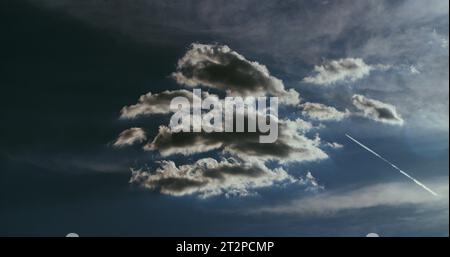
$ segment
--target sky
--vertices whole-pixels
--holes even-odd
[[[72,232],[84,236],[364,236],[372,232],[384,236],[449,236],[449,230],[449,47],[449,3],[443,0],[279,1],[244,1],[74,0],[7,0],[0,3],[1,52],[0,81],[2,88],[0,140],[0,236],[63,236]],[[174,133],[168,126],[172,112],[167,108],[174,95],[191,98],[193,88],[201,88],[205,95],[216,96],[219,101],[229,94],[236,96],[275,96],[279,98],[279,138],[274,144],[260,144],[252,133]],[[348,138],[347,133],[437,193],[433,195]]]

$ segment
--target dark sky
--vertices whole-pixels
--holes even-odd
[[[448,236],[448,1],[434,1],[426,7],[419,1],[365,1],[354,5],[347,1],[337,4],[296,1],[269,2],[237,1],[165,3],[161,1],[86,1],[5,1],[0,3],[0,59],[1,110],[0,121],[0,236],[63,236],[71,231],[86,236],[361,236],[373,232],[388,236]],[[121,107],[135,103],[141,94],[181,88],[170,76],[192,42],[227,45],[246,58],[266,65],[272,75],[283,80],[285,87],[297,89],[304,102],[319,102],[342,109],[353,108],[350,99],[353,94],[360,94],[395,105],[405,121],[401,127],[356,115],[339,122],[324,123],[326,128],[318,131],[323,142],[338,142],[343,149],[321,147],[328,157],[323,160],[280,165],[293,177],[305,177],[309,170],[323,187],[318,193],[298,184],[278,185],[257,188],[248,196],[226,196],[221,194],[203,199],[196,194],[174,196],[129,184],[131,167],[149,166],[153,171],[162,157],[156,153],[143,151],[139,146],[117,149],[110,146],[118,134],[129,127],[144,127],[150,140],[157,134],[159,125],[168,123],[170,116],[157,114],[150,117],[132,120],[119,119]],[[364,59],[375,70],[357,81],[328,86],[311,85],[302,80],[324,61],[349,57]],[[351,134],[442,195],[439,199],[430,198],[425,191],[344,137],[345,132]],[[179,164],[193,163],[200,158],[221,156],[219,151],[171,158]],[[287,118],[301,117],[301,110],[288,107],[282,111]],[[316,132],[312,130],[306,137],[314,139]],[[392,66],[386,71],[380,68],[382,64]],[[270,161],[267,166],[271,168],[279,165]]]

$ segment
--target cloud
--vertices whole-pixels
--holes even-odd
[[[268,186],[281,182],[297,182],[315,190],[323,189],[309,172],[305,178],[294,179],[280,166],[270,169],[265,166],[265,162],[272,160],[281,164],[295,162],[323,160],[328,157],[319,147],[321,143],[318,135],[313,139],[308,138],[303,134],[314,128],[312,124],[301,119],[280,121],[276,116],[270,116],[271,121],[276,123],[278,130],[278,139],[273,143],[260,144],[261,132],[182,132],[162,125],[153,140],[144,146],[144,150],[157,151],[165,158],[177,154],[186,156],[215,150],[222,154],[230,157],[219,162],[211,158],[199,159],[193,164],[176,167],[175,161],[167,160],[161,161],[161,167],[154,172],[146,170],[133,170],[130,182],[166,194],[177,196],[194,194],[204,197],[221,194],[230,195],[247,195],[250,189]],[[194,87],[201,85],[221,90],[232,96],[263,96],[268,95],[280,97],[280,103],[295,105],[299,103],[299,94],[294,90],[285,90],[282,81],[270,75],[266,67],[256,62],[251,62],[226,46],[193,44],[183,58],[179,60],[177,70],[172,75],[179,84]],[[186,90],[174,90],[154,94],[150,93],[141,96],[137,104],[123,107],[121,111],[121,118],[134,118],[145,115],[170,113],[170,102],[174,97],[181,96],[188,98],[192,103],[194,95]],[[238,116],[243,116],[246,125],[250,118],[247,111],[250,106],[245,104],[245,113],[237,113],[234,119],[235,123]],[[266,111],[256,110],[256,117],[266,116]],[[202,119],[192,114],[192,126]],[[224,100],[214,96],[218,104],[224,104]],[[211,96],[205,93],[202,97]]]
[[[144,130],[140,128],[134,127],[121,132],[116,140],[113,144],[114,147],[120,147],[129,146],[137,143],[141,143],[145,141],[147,138]]]
[[[323,216],[336,215],[344,211],[382,206],[391,206],[412,205],[433,203],[444,204],[448,205],[448,183],[439,183],[432,186],[436,188],[442,197],[435,197],[418,189],[410,183],[394,183],[378,184],[365,187],[342,192],[328,192],[291,201],[287,203],[276,205],[262,207],[249,211],[253,213],[267,213],[286,214]]]
[[[314,140],[307,138],[303,133],[312,128],[311,124],[300,119],[295,120],[284,120],[279,122],[279,132],[278,139],[273,143],[260,144],[259,139],[261,133],[243,132],[213,133],[198,132],[200,133],[178,132],[173,132],[169,127],[161,126],[157,135],[151,142],[144,147],[145,150],[159,151],[162,156],[169,156],[175,154],[189,155],[222,149],[224,152],[243,159],[250,160],[266,161],[273,160],[283,163],[310,161],[316,161],[329,158],[319,147],[320,143],[317,136]]]
[[[211,45],[194,43],[184,56],[178,62],[177,71],[171,75],[178,83],[191,87],[202,85],[208,87],[230,92],[231,95],[250,96],[263,96],[267,94],[280,97],[280,103],[284,103],[290,105],[295,105],[299,103],[299,94],[294,89],[286,90],[281,80],[275,77],[271,76],[266,66],[248,60],[243,56],[232,50],[227,45]]]
[[[122,107],[121,112],[120,118],[125,119],[132,119],[141,116],[145,115],[158,114],[166,114],[170,113],[170,103],[173,98],[178,97],[184,97],[190,100],[191,104],[194,97],[197,97],[190,91],[182,89],[183,90],[177,90],[171,91],[167,90],[160,93],[153,94],[150,92],[144,95],[141,95],[137,103],[133,105]],[[206,91],[202,97],[206,97],[210,95]]]
[[[307,185],[307,186],[305,190],[306,191],[317,193],[324,190],[325,188],[324,186],[320,185],[316,178],[314,177],[310,171],[307,171],[307,172],[304,178],[299,178],[301,184]]]
[[[390,104],[384,103],[380,101],[368,98],[362,95],[355,94],[352,98],[353,104],[359,111],[361,111],[360,115],[373,120],[384,123],[396,125],[403,125],[404,121],[401,116],[397,112],[396,107]]]
[[[305,82],[320,85],[329,85],[334,84],[340,82],[353,82],[357,80],[361,79],[369,75],[372,70],[376,69],[380,69],[384,70],[389,68],[389,66],[381,65],[374,65],[376,66],[367,65],[362,59],[358,58],[344,58],[346,59],[331,60],[327,61],[323,64],[314,67],[315,75],[306,77],[302,80]]]
[[[240,196],[245,196],[251,194],[253,189],[271,186],[275,184],[286,184],[297,183],[304,186],[309,190],[313,190],[320,187],[310,173],[304,178],[298,180],[289,175],[283,168],[276,168],[272,170],[268,168],[261,162],[244,162],[231,158],[218,161],[211,158],[198,159],[194,164],[182,165],[177,167],[174,162],[165,160],[160,162],[161,166],[153,172],[141,170],[132,170],[132,174],[130,183],[165,194],[174,196],[195,195],[204,198],[224,194],[227,196],[235,195]]]
[[[334,149],[340,149],[344,147],[343,145],[336,142],[328,142],[326,145],[326,146],[331,148]]]
[[[410,73],[413,74],[420,74],[421,73],[420,70],[419,70],[413,65],[412,65],[408,68],[410,69]]]
[[[302,111],[302,115],[303,115],[311,119],[322,121],[340,121],[349,116],[350,114],[347,109],[344,113],[331,106],[327,106],[323,104],[317,103],[312,103],[308,102],[300,106],[304,109]]]

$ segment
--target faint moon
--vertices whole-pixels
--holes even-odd
[[[70,233],[65,236],[67,237],[79,237],[79,235],[75,233]]]
[[[376,233],[370,233],[365,236],[367,237],[378,237],[380,236]]]

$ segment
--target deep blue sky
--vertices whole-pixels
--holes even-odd
[[[426,8],[416,1],[366,1],[355,6],[348,0],[341,4],[313,3],[306,1],[263,1],[259,5],[252,1],[218,1],[213,6],[205,2],[165,5],[159,1],[137,2],[129,5],[116,3],[78,4],[74,1],[3,1],[0,5],[1,50],[0,83],[2,87],[0,145],[0,236],[62,236],[70,232],[88,236],[363,236],[372,231],[387,236],[448,236],[448,147],[448,1],[433,1]],[[306,101],[327,103],[340,109],[349,107],[341,100],[354,93],[364,94],[396,105],[406,122],[404,126],[395,126],[356,117],[337,123],[329,123],[320,133],[321,140],[343,144],[343,149],[323,149],[330,157],[322,161],[291,164],[284,167],[292,176],[304,176],[309,170],[325,189],[316,194],[296,185],[265,187],[246,197],[216,196],[202,200],[194,195],[175,197],[129,185],[130,168],[147,164],[153,169],[158,156],[135,147],[114,150],[109,145],[121,131],[132,126],[146,127],[150,138],[156,135],[159,124],[167,124],[169,117],[162,115],[130,121],[118,120],[119,110],[125,105],[134,103],[140,94],[179,88],[169,75],[192,42],[226,44],[247,58],[265,64],[273,75],[283,80],[286,87],[296,89]],[[328,89],[301,82],[322,60],[360,56],[368,63],[380,63],[396,66],[387,72],[374,72],[356,83],[340,84]],[[351,134],[442,195],[439,199],[426,198],[428,193],[344,137],[345,132]],[[315,196],[326,206],[312,204],[315,214],[304,212],[297,205],[307,206]],[[189,163],[202,156],[176,157],[176,162]],[[410,74],[411,65],[422,71],[416,77]],[[331,211],[327,209],[334,200],[340,207]],[[352,201],[365,192],[367,198]],[[373,191],[373,187],[381,187],[382,191]],[[307,135],[313,138],[315,131]],[[283,115],[298,115],[290,112]]]

